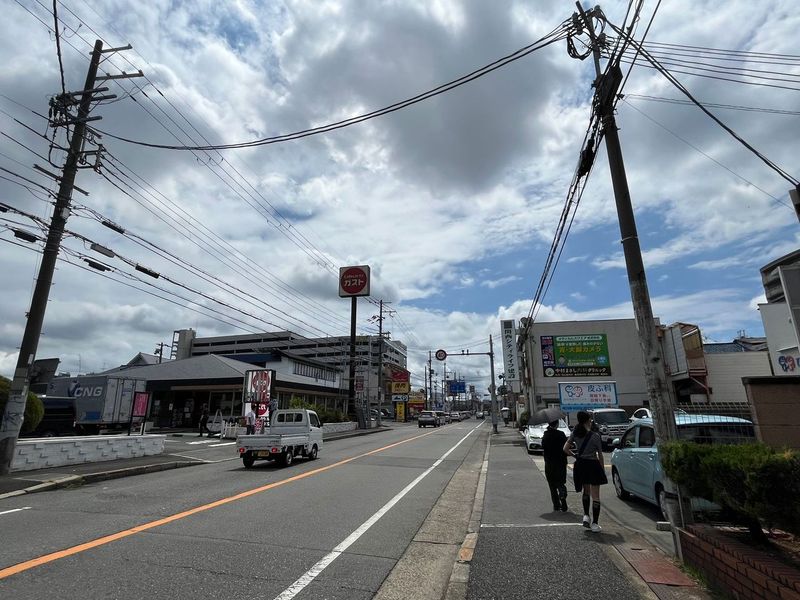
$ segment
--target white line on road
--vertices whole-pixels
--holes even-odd
[[[551,527],[574,526],[582,526],[582,523],[578,522],[574,523],[552,523],[530,524],[493,524],[483,523],[479,526],[482,528],[530,528]]]
[[[204,444],[209,444],[216,441],[215,439],[208,439],[206,440],[201,440],[192,442],[188,442],[189,445]]]
[[[220,443],[209,445],[210,449],[212,447],[216,447],[227,446],[236,444],[236,442],[234,441],[232,442],[228,442]]]
[[[32,507],[21,507],[23,508],[12,509],[0,512],[0,515],[2,515],[16,512],[25,510],[32,509]]]
[[[329,565],[339,556],[343,553],[365,533],[385,514],[393,507],[419,483],[437,467],[483,423],[481,423],[472,429],[427,469],[404,488],[329,553],[321,559],[296,581],[275,598],[275,600],[291,600],[306,587]]]

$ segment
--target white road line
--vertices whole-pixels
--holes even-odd
[[[1,515],[22,511],[25,510],[32,509],[32,507],[21,507],[23,508],[12,509],[0,512],[0,516]]]
[[[201,440],[192,442],[188,442],[189,445],[205,444],[209,444],[216,441],[215,439],[208,439],[206,440]]]
[[[275,598],[275,600],[291,600],[306,587],[329,565],[339,556],[343,553],[365,533],[385,514],[393,507],[419,483],[437,467],[483,423],[481,423],[472,429],[442,456],[404,488],[329,553],[321,559],[296,581]]]
[[[483,523],[479,526],[482,528],[530,528],[551,527],[574,526],[582,526],[582,523],[578,522],[574,523],[552,523],[530,524],[493,524]]]
[[[215,447],[227,446],[236,444],[236,442],[234,441],[232,442],[228,442],[213,444],[209,445],[210,448]]]

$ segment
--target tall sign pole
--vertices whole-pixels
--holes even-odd
[[[370,267],[366,265],[360,265],[340,268],[339,279],[339,297],[351,297],[351,312],[350,345],[348,392],[349,406],[355,406],[360,429],[366,428],[370,425],[369,416],[369,411],[362,406],[356,405],[355,392],[356,334],[357,300],[358,296],[370,296]]]
[[[85,130],[92,103],[98,90],[94,89],[98,67],[103,49],[102,41],[96,40],[83,91],[66,95],[73,100],[80,95],[80,101],[77,115],[70,122],[74,127],[61,177],[56,201],[29,311],[12,383],[0,426],[0,476],[9,472],[22,422],[30,383],[30,371],[35,359],[56,263],[64,230],[70,210],[71,198],[76,175],[83,152]],[[65,104],[69,98],[62,98]]]
[[[494,433],[498,433],[499,405],[496,391],[495,378],[494,361],[493,342],[491,334],[489,337],[489,351],[491,382],[489,388],[491,396],[492,410],[492,425]]]

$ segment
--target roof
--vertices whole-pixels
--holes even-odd
[[[767,351],[767,339],[764,337],[745,337],[736,339],[731,342],[703,344],[703,349],[706,354],[716,354],[742,352],[761,351]]]
[[[194,380],[242,379],[246,371],[253,370],[253,365],[217,355],[210,354],[180,360],[176,360],[147,366],[125,369],[125,376],[144,379],[151,381]]]
[[[752,424],[751,421],[737,417],[721,415],[703,414],[675,413],[676,424],[679,426],[684,425],[717,424]],[[653,418],[643,418],[635,420],[633,424],[643,423],[653,425]]]
[[[159,364],[159,362],[163,362],[160,357],[156,355],[140,352],[125,365],[131,367],[146,366],[148,365]]]

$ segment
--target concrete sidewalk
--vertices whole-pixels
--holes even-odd
[[[527,454],[517,429],[501,427],[499,433],[492,436],[490,445],[468,535],[453,573],[462,573],[461,594],[458,581],[451,581],[447,599],[466,598],[470,600],[546,598],[550,599],[605,598],[624,600],[643,598],[709,598],[706,594],[677,568],[674,563],[642,537],[621,526],[602,512],[600,518],[602,533],[593,533],[581,526],[582,512],[580,495],[570,486],[568,513],[554,512],[544,475]],[[601,496],[614,493],[612,486],[602,486]]]
[[[0,476],[0,499],[25,494],[81,485],[92,482],[131,476],[177,468],[206,464],[203,459],[192,460],[182,456],[170,454],[162,454],[150,456],[45,468],[28,471],[13,472],[8,475]],[[378,433],[392,429],[388,427],[358,430],[332,434],[322,438],[325,443],[347,438]],[[189,435],[197,435],[197,432],[174,432],[175,436]],[[237,456],[232,456],[230,460],[238,460]]]

